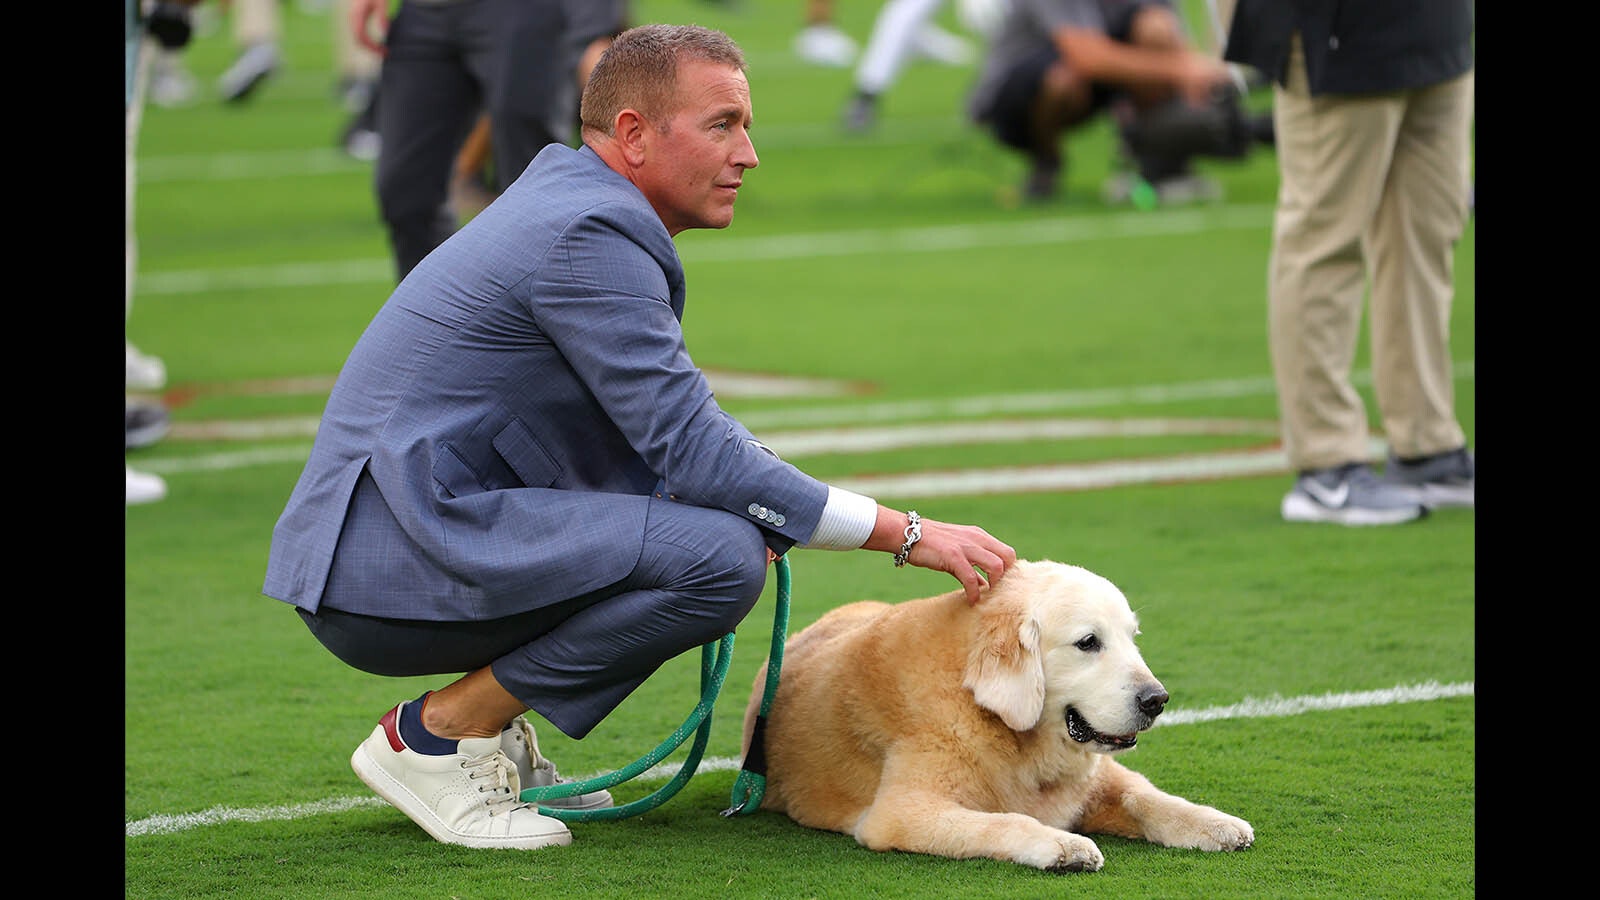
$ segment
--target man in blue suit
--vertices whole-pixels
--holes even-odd
[[[294,605],[318,640],[351,667],[390,677],[466,673],[453,683],[389,710],[352,756],[352,767],[372,789],[441,841],[477,847],[533,848],[571,843],[567,825],[518,800],[521,789],[557,778],[522,714],[531,709],[574,738],[582,738],[665,661],[730,633],[757,602],[770,560],[794,547],[890,551],[895,561],[952,573],[972,602],[1016,560],[1015,550],[978,527],[936,522],[820,482],[778,458],[716,404],[705,377],[688,356],[681,328],[686,280],[672,237],[688,228],[726,228],[745,172],[759,164],[749,134],[752,112],[742,50],[723,33],[695,26],[648,25],[625,32],[595,67],[581,99],[583,147],[548,146],[506,192],[405,276],[355,346],[331,394],[308,462],[273,533],[263,593]],[[572,797],[580,807],[610,803],[609,794]]]

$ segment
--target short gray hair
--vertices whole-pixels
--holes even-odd
[[[580,119],[584,130],[593,129],[608,135],[612,134],[616,117],[623,109],[632,108],[647,118],[665,118],[677,111],[679,102],[675,95],[678,66],[684,61],[699,60],[721,64],[746,72],[747,64],[742,50],[726,33],[697,25],[648,24],[625,30],[604,52],[590,73],[581,98]]]

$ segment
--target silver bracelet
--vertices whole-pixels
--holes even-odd
[[[905,541],[899,551],[893,557],[895,567],[903,567],[907,562],[911,549],[921,538],[921,518],[915,510],[908,510],[908,525],[904,531]]]

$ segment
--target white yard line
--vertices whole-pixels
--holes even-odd
[[[1267,205],[1220,205],[1200,208],[1004,221],[977,224],[853,230],[766,236],[717,235],[715,240],[683,239],[679,250],[685,264],[816,258],[869,254],[878,255],[929,253],[988,247],[1018,247],[1243,229],[1271,229],[1272,207]],[[225,268],[138,272],[134,287],[139,296],[290,288],[360,283],[393,283],[393,261],[384,258],[290,263]]]
[[[1281,717],[1321,711],[1330,711],[1475,696],[1475,681],[1450,684],[1424,683],[1371,691],[1328,693],[1317,696],[1249,698],[1235,704],[1190,711],[1171,709],[1155,722],[1158,727],[1224,720]],[[151,816],[124,824],[126,838],[175,833],[205,826],[268,821],[290,821],[362,807],[379,807],[388,805],[378,797],[364,796],[333,798],[297,804],[248,808],[218,806],[195,813]],[[737,771],[743,763],[740,759],[725,757],[703,758],[695,773]],[[675,777],[682,764],[663,763],[639,775],[637,781],[651,782]],[[579,777],[584,780],[609,773],[601,772]]]

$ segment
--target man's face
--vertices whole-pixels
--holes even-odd
[[[679,109],[665,122],[650,122],[651,138],[639,185],[673,236],[688,228],[723,228],[731,223],[737,194],[745,170],[756,167],[759,162],[749,136],[752,114],[747,78],[739,69],[703,61],[685,62],[678,71]]]

